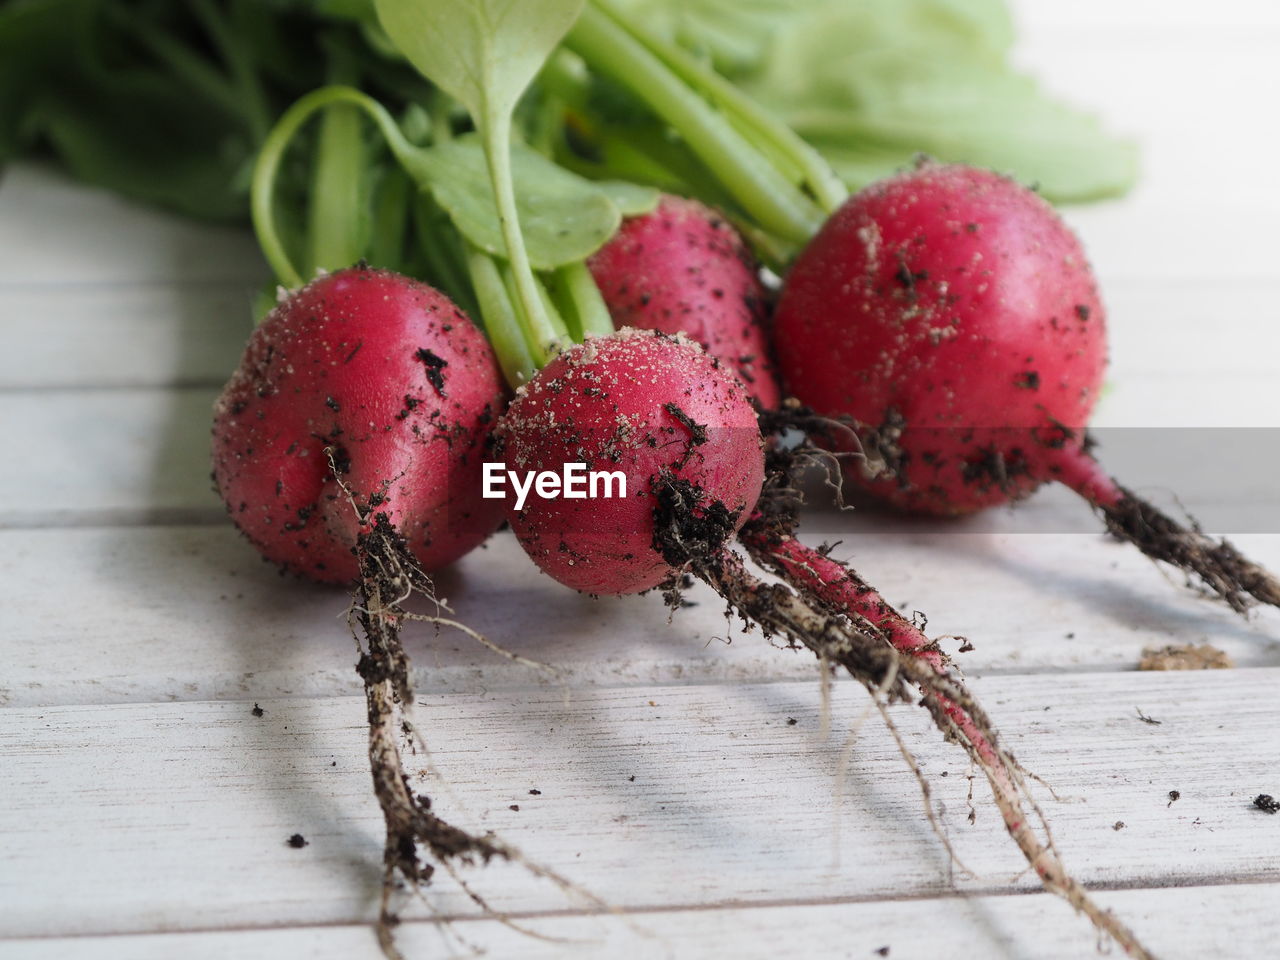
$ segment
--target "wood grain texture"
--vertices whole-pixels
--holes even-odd
[[[255,556],[228,526],[0,531],[0,605],[10,611],[5,634],[14,653],[0,672],[0,704],[38,707],[77,704],[358,694],[353,643],[342,615],[348,601],[345,591],[283,578]],[[858,534],[855,517],[837,554],[848,558],[904,609],[928,612],[931,634],[967,636],[975,649],[959,654],[960,640],[947,637],[941,643],[969,674],[1063,671],[1133,670],[1145,646],[1212,642],[1242,666],[1280,666],[1280,614],[1264,610],[1248,622],[1183,588],[1136,552],[1089,534],[925,534],[902,531]],[[423,624],[406,634],[420,691],[469,692],[499,688],[606,686],[810,679],[817,665],[808,654],[773,648],[725,617],[723,603],[701,586],[688,593],[696,605],[668,615],[657,596],[591,599],[570,593],[534,569],[509,534],[499,534],[489,546],[437,578],[438,588],[464,621],[513,651],[558,667],[554,678],[511,664],[456,633],[439,635]],[[1280,536],[1237,538],[1253,555],[1280,567]],[[12,615],[23,608],[39,616]]]
[[[413,920],[397,929],[398,940],[413,957],[477,956],[542,960],[627,957],[637,960],[721,960],[725,958],[831,957],[860,958],[888,956],[897,960],[930,960],[940,955],[1008,959],[1073,960],[1092,955],[1085,921],[1064,912],[1059,901],[1044,894],[760,906],[641,912],[622,917],[576,915],[520,919],[521,925],[557,939],[538,940],[493,921],[469,920],[448,926]],[[1280,931],[1280,884],[1259,884],[1129,891],[1103,891],[1096,895],[1103,904],[1133,921],[1159,956],[1166,958],[1268,956]],[[133,960],[227,960],[278,960],[282,957],[306,957],[312,960],[381,960],[369,926],[335,925],[316,927],[0,941],[0,953],[10,960],[100,960],[125,956]],[[1188,916],[1213,921],[1187,923]]]
[[[442,814],[501,836],[618,907],[651,909],[938,895],[953,889],[977,893],[1035,889],[978,784],[976,824],[967,823],[967,764],[959,751],[942,743],[922,711],[906,705],[893,711],[909,744],[919,755],[955,850],[975,876],[950,875],[943,849],[924,823],[920,794],[879,723],[864,726],[838,803],[840,747],[866,696],[850,684],[836,685],[829,736],[821,733],[817,684],[776,683],[420,697],[418,715],[444,788],[430,775],[420,780]],[[381,823],[362,756],[362,698],[267,700],[256,718],[249,702],[150,704],[0,710],[0,761],[6,771],[7,799],[0,817],[0,936],[93,935],[151,931],[368,921],[374,913]],[[1280,880],[1280,832],[1249,800],[1274,784],[1280,748],[1268,734],[1279,669],[1201,673],[989,678],[975,683],[1016,756],[1052,784],[1062,800],[1042,800],[1066,859],[1084,881],[1106,887],[1157,887]],[[502,910],[537,913],[582,907],[516,868],[498,865],[473,874],[481,890]],[[444,916],[475,915],[475,906],[447,878],[434,886],[429,903]],[[284,843],[296,831],[310,842],[298,851]],[[412,776],[424,769],[422,757],[409,760]],[[1141,722],[1136,707],[1161,724]]]

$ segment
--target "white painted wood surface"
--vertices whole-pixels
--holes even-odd
[[[372,957],[380,827],[363,757],[362,714],[340,592],[279,579],[225,525],[206,478],[207,407],[247,331],[249,298],[266,276],[250,239],[129,206],[34,167],[14,168],[0,184],[0,431],[9,441],[0,487],[0,957]],[[561,671],[552,678],[507,663],[450,634],[410,638],[440,809],[469,827],[491,829],[629,914],[605,916],[514,869],[492,868],[470,876],[493,901],[554,941],[534,940],[483,918],[447,878],[407,911],[400,938],[412,956],[566,957],[875,956],[1081,957],[1093,949],[1088,926],[1029,882],[978,788],[978,822],[968,824],[966,764],[907,706],[894,714],[923,763],[952,841],[976,878],[953,873],[922,815],[920,795],[876,722],[865,724],[840,780],[841,742],[866,700],[851,684],[837,685],[830,734],[821,734],[813,664],[727,625],[713,596],[669,619],[652,598],[591,601],[567,594],[534,571],[504,535],[439,582],[466,621]],[[1242,621],[1185,591],[1140,557],[1100,538],[1089,513],[1066,496],[1047,491],[1013,511],[998,511],[938,533],[885,515],[814,513],[814,539],[845,539],[841,550],[895,602],[929,611],[932,632],[968,635],[977,649],[958,656],[1013,750],[1063,798],[1042,798],[1067,862],[1164,957],[1270,956],[1280,932],[1280,821],[1250,808],[1255,793],[1279,793],[1280,613]],[[1280,15],[1260,0],[1190,3],[1023,0],[1021,58],[1059,92],[1095,106],[1145,143],[1146,179],[1131,199],[1069,212],[1096,261],[1113,318],[1111,388],[1098,412],[1103,427],[1278,426],[1280,418],[1280,274],[1274,228],[1280,197],[1268,188],[1278,140],[1271,94],[1280,86]],[[1143,646],[1209,641],[1234,657],[1238,669],[1200,674],[1133,673]],[[1241,494],[1206,505],[1226,529],[1247,531],[1277,481],[1243,476]],[[1247,551],[1280,568],[1280,532],[1237,536]],[[1172,478],[1139,476],[1145,492],[1178,486]],[[301,851],[283,843],[295,831],[310,841]]]

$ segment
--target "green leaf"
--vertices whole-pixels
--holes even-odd
[[[882,111],[860,115],[811,114],[799,124],[800,129],[853,187],[861,186],[909,163],[920,151],[947,161],[967,163],[1008,173],[1025,183],[1035,185],[1051,200],[1063,202],[1090,200],[1122,193],[1135,181],[1138,169],[1137,151],[1133,143],[1108,136],[1096,118],[1044,96],[1030,78],[1014,75],[979,76],[955,74],[949,83],[935,73],[938,86],[925,100],[912,102],[906,92],[881,100]]]
[[[944,160],[990,167],[1039,186],[1052,201],[1088,200],[1125,191],[1137,176],[1137,155],[1132,144],[1107,135],[1098,119],[1044,95],[1036,82],[1011,68],[1007,56],[1013,32],[1004,5],[995,0],[861,0],[854,4],[828,4],[811,17],[794,20],[773,47],[763,71],[748,87],[820,151],[852,187],[859,187],[900,167],[921,151]]]
[[[544,292],[533,275],[521,225],[511,169],[511,129],[513,113],[518,100],[581,13],[585,0],[374,0],[379,19],[389,38],[424,76],[468,109],[479,131],[493,194],[493,201],[516,296],[516,310],[537,362],[545,362],[563,346],[563,327],[548,309]]]
[[[64,96],[44,98],[35,106],[31,122],[78,178],[134,198],[163,205],[190,216],[216,220],[242,219],[246,205],[244,192],[235,186],[236,175],[252,152],[252,145],[238,131],[214,124],[213,118],[181,114],[174,103],[178,96],[160,92],[150,95],[134,90],[127,109],[105,92],[82,86]],[[210,149],[210,140],[217,142],[221,133],[220,149]],[[152,118],[165,117],[163,127]]]
[[[546,271],[587,258],[609,239],[618,228],[624,205],[627,211],[644,210],[651,199],[656,206],[657,193],[644,187],[591,182],[558,166],[526,146],[516,144],[510,152],[518,216],[531,266]],[[506,257],[505,241],[480,139],[473,134],[416,153],[411,160],[415,177],[428,183],[436,200],[470,242],[484,252]]]
[[[67,70],[64,60],[69,23],[76,24],[88,8],[82,0],[16,0],[0,8],[0,163],[6,160],[32,139],[34,102],[50,84],[51,79],[59,79]]]
[[[399,49],[424,76],[466,106],[479,123],[486,118],[509,117],[520,96],[573,23],[583,6],[582,0],[377,0],[376,8],[383,27]]]
[[[1009,173],[1024,182],[1037,184],[1048,198],[1059,201],[1086,200],[1124,192],[1136,179],[1137,161],[1134,145],[1108,135],[1096,118],[1045,95],[1033,80],[1015,71],[1007,62],[1012,30],[1004,5],[994,0],[861,0],[855,4],[827,4],[819,13],[792,22],[775,42],[763,72],[749,83],[749,91],[774,110],[827,158],[850,186],[857,187],[894,171],[922,151],[946,161],[971,163]]]
[[[618,6],[642,17],[651,30],[660,36],[708,58],[717,70],[729,76],[750,72],[760,66],[774,37],[783,25],[823,5],[824,0],[621,0],[614,0]]]
[[[655,188],[621,180],[602,180],[593,182],[593,186],[608,196],[624,217],[639,216],[653,211],[658,205],[661,195],[660,191]]]

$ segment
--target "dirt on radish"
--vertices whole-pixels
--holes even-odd
[[[827,443],[867,453],[848,476],[901,511],[954,517],[1025,497],[1046,482],[1064,483],[1095,508],[1111,535],[1184,572],[1239,613],[1258,603],[1280,606],[1280,580],[1222,540],[1204,534],[1193,521],[1182,524],[1109,476],[1095,457],[1087,426],[1100,391],[1106,360],[1105,314],[1095,279],[1079,241],[1047,202],[1015,181],[986,170],[921,161],[911,170],[871,185],[845,202],[797,258],[785,280],[775,316],[778,357],[788,389],[819,414],[847,422],[858,439],[850,445],[848,432],[828,431]]]

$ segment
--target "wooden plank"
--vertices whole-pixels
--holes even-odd
[[[242,284],[213,282],[182,284],[162,283],[124,286],[0,287],[0,315],[15,321],[0,357],[0,390],[27,389],[180,386],[198,385],[220,387],[237,363],[252,326],[252,289]]]
[[[353,643],[341,615],[348,601],[345,591],[281,578],[227,527],[154,527],[0,532],[0,630],[12,650],[0,675],[0,703],[21,706],[348,695],[359,693]],[[1211,642],[1242,666],[1280,666],[1280,613],[1265,610],[1246,622],[1216,603],[1195,596],[1133,551],[1095,536],[1060,534],[925,534],[902,529],[852,535],[838,550],[907,612],[918,608],[929,615],[929,628],[968,674],[1134,669],[1144,647]],[[656,596],[592,599],[573,594],[536,571],[508,533],[436,579],[461,620],[517,653],[557,667],[554,678],[511,664],[456,633],[437,635],[423,624],[407,633],[418,690],[440,693],[535,687],[548,689],[813,678],[817,664],[807,653],[777,650],[725,619],[723,603],[700,585],[686,595],[698,605],[669,614]],[[1239,541],[1250,553],[1280,569],[1280,534]],[[963,654],[952,635],[968,636],[975,648]]]
[[[64,523],[213,522],[223,511],[209,480],[209,426],[215,389],[201,387],[166,390],[55,390],[0,393],[0,431],[16,441],[23,454],[21,461],[0,472],[0,527],[33,527]]]
[[[209,283],[258,284],[269,277],[248,228],[220,227],[185,219],[134,203],[92,187],[71,182],[61,173],[27,162],[5,168],[0,197],[0,286],[8,289],[40,285],[63,287],[80,284],[111,286],[158,283]]]
[[[822,736],[816,684],[779,683],[420,698],[418,715],[446,789],[425,775],[424,758],[410,758],[411,772],[441,813],[475,829],[490,829],[615,905],[632,909],[933,896],[954,888],[939,843],[924,824],[918,789],[878,721],[866,724],[856,741],[841,804],[836,801],[840,746],[866,699],[856,687],[840,683],[832,699],[832,734]],[[0,937],[23,937],[366,922],[375,912],[381,829],[364,759],[362,698],[268,700],[257,718],[247,702],[130,705],[0,710],[0,752],[7,779],[0,819]],[[1112,888],[1280,881],[1280,835],[1249,800],[1275,788],[1280,749],[1272,733],[1277,669],[1197,674],[1128,674],[991,678],[974,683],[1019,759],[1054,785],[1062,801],[1043,800],[1064,856],[1082,880]],[[893,713],[928,775],[955,849],[975,877],[955,876],[956,888],[976,894],[1034,889],[993,812],[979,799],[976,823],[968,824],[966,762],[929,727],[923,711],[905,705]],[[500,911],[541,912],[575,907],[561,893],[515,869],[494,864],[473,878]],[[474,904],[448,880],[439,881],[429,903],[444,916],[475,915]],[[292,850],[284,840],[298,831],[310,846]],[[1161,725],[1140,722],[1135,706]]]
[[[758,905],[747,909],[708,909],[645,912],[628,916],[562,916],[519,920],[522,925],[560,939],[549,941],[532,938],[494,921],[475,920],[446,925],[410,921],[397,929],[397,941],[409,957],[451,956],[458,953],[540,960],[629,957],[638,960],[803,957],[888,957],[916,960],[938,956],[939,945],[964,945],[964,955],[1003,960],[1034,957],[1038,960],[1075,960],[1088,954],[1092,940],[1087,924],[1047,894],[815,904]],[[1155,954],[1165,959],[1269,955],[1280,932],[1280,884],[1100,892],[1097,899],[1132,924]],[[134,960],[226,960],[277,960],[281,957],[307,957],[311,960],[381,960],[369,926],[342,926],[0,941],[0,952],[10,960],[95,960],[126,955]],[[1204,917],[1206,922],[1187,923],[1187,917]]]

